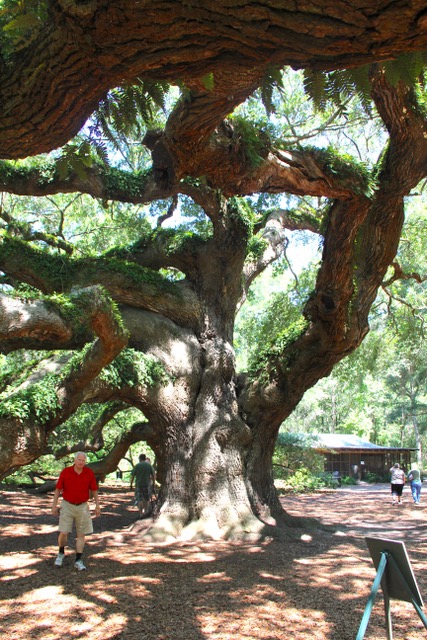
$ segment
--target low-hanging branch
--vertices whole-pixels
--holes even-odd
[[[93,287],[75,294],[75,305],[89,320],[92,330],[96,336],[95,340],[87,345],[84,351],[66,362],[51,363],[44,372],[36,370],[24,383],[6,395],[0,405],[0,478],[9,469],[32,461],[42,454],[46,446],[46,438],[51,430],[70,416],[81,404],[84,390],[106,365],[113,361],[127,343],[128,333],[123,324],[112,301],[101,287]],[[23,430],[27,435],[26,445],[17,445]],[[10,456],[10,440],[17,440],[11,460]]]

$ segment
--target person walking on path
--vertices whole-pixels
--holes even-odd
[[[146,454],[141,454],[139,457],[139,461],[132,470],[130,484],[130,488],[131,490],[135,479],[135,500],[138,506],[139,516],[141,519],[144,515],[148,515],[148,506],[151,500],[152,491],[152,487],[154,487],[155,477],[153,468],[146,458]]]
[[[414,504],[419,505],[420,503],[421,485],[422,487],[421,477],[421,473],[416,463],[414,463],[411,468],[408,474],[408,480],[410,483],[412,495],[414,502]]]
[[[395,505],[397,500],[397,504],[402,504],[402,495],[403,489],[405,482],[405,474],[399,463],[395,463],[390,470],[391,478],[391,484],[392,504]]]
[[[82,560],[83,551],[85,546],[86,535],[93,533],[93,525],[88,503],[91,493],[95,502],[95,515],[100,516],[100,508],[98,492],[98,487],[95,476],[92,470],[86,466],[87,457],[85,452],[76,452],[74,459],[74,465],[64,468],[57,481],[51,510],[53,515],[57,517],[59,512],[58,541],[59,551],[54,564],[58,567],[62,567],[65,555],[65,548],[68,538],[68,534],[72,531],[74,523],[76,528],[76,554],[74,567],[80,571],[87,569]],[[62,498],[61,509],[58,508],[58,501],[62,492]]]

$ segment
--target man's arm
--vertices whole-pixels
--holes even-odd
[[[92,490],[92,496],[95,502],[95,514],[97,517],[100,516],[101,508],[100,510],[99,494],[98,490]]]
[[[51,511],[54,516],[58,516],[59,512],[58,505],[58,500],[60,495],[60,491],[59,489],[55,489],[54,494],[53,501],[51,509]]]

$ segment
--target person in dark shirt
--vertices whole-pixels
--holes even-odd
[[[153,468],[146,458],[146,454],[141,454],[139,457],[139,461],[132,470],[130,484],[131,490],[135,479],[135,500],[138,506],[139,516],[141,518],[149,512],[148,506],[149,506],[155,480],[155,476]]]
[[[76,530],[76,555],[74,567],[81,571],[86,569],[82,559],[86,536],[93,532],[93,525],[88,503],[91,492],[95,502],[95,515],[100,516],[100,508],[98,492],[98,487],[95,476],[92,470],[86,466],[87,454],[83,452],[76,452],[73,466],[64,468],[57,481],[51,510],[54,517],[59,515],[58,538],[59,551],[54,566],[62,567],[65,555],[65,546],[75,523]],[[62,498],[61,509],[58,508],[58,501],[62,492]]]

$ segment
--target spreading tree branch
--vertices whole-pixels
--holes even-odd
[[[128,335],[113,303],[101,287],[92,287],[88,290],[75,292],[75,303],[80,309],[81,313],[89,318],[92,330],[96,334],[96,338],[86,349],[60,368],[36,372],[26,380],[24,384],[6,395],[0,404],[0,479],[8,474],[12,468],[28,463],[40,456],[45,449],[48,433],[73,413],[83,401],[84,390],[103,368],[117,356],[126,344]]]

